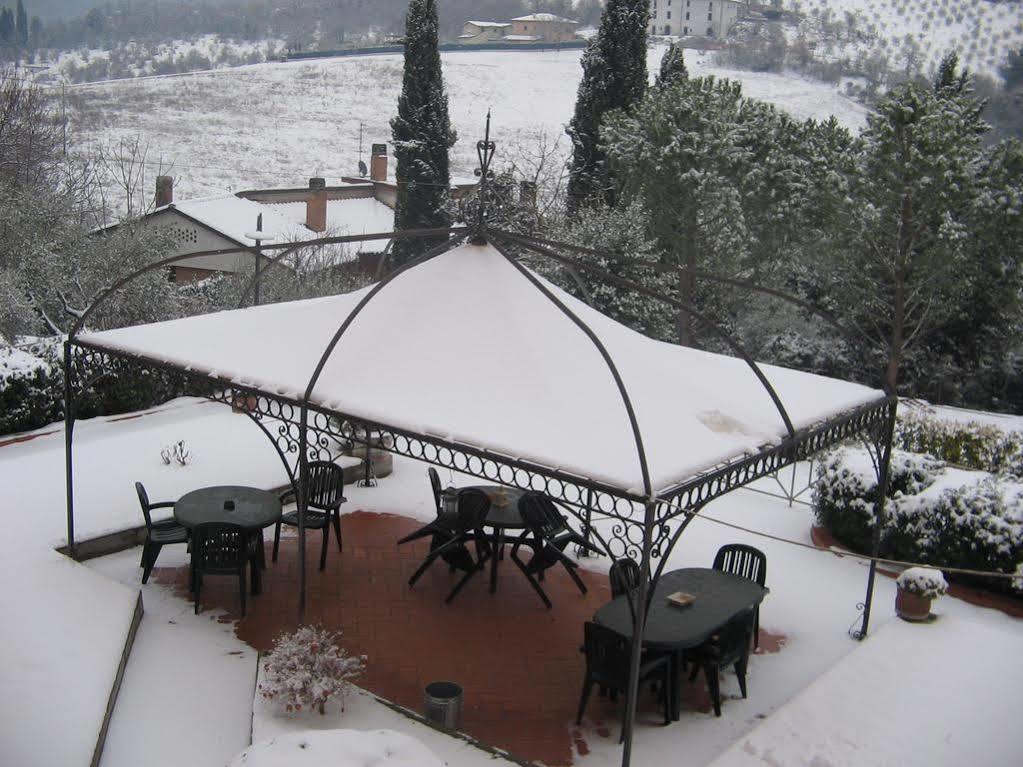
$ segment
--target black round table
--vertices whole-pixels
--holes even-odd
[[[760,603],[768,593],[767,589],[752,581],[737,575],[709,568],[685,568],[662,574],[654,593],[644,627],[643,646],[649,649],[668,651],[679,651],[700,645],[731,620]],[[627,596],[622,594],[600,608],[594,616],[594,621],[610,628],[630,639],[633,632],[633,618]],[[681,608],[668,603],[668,596],[679,591],[691,594],[695,598],[690,605]]]
[[[180,498],[174,505],[174,519],[189,529],[200,523],[216,522],[237,524],[250,531],[260,530],[278,521],[281,517],[282,507],[279,498],[271,492],[245,486],[214,486],[191,491]]]
[[[497,585],[498,562],[501,557],[503,546],[510,539],[505,535],[508,530],[524,530],[525,526],[518,505],[520,500],[527,491],[523,489],[498,485],[476,485],[461,489],[475,489],[484,492],[491,500],[491,506],[486,519],[486,526],[494,529],[490,538],[495,547],[494,556],[491,557],[490,592],[495,594]]]
[[[201,523],[231,523],[239,525],[252,537],[258,539],[259,552],[258,565],[254,562],[252,566],[251,589],[254,595],[261,591],[261,570],[264,566],[262,529],[281,520],[282,505],[278,496],[268,491],[244,486],[213,486],[192,491],[181,497],[174,505],[174,517],[177,522],[190,529]]]

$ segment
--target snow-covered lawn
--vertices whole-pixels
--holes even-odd
[[[894,585],[887,577],[878,580],[871,635],[863,644],[851,640],[845,632],[858,621],[857,603],[863,599],[866,567],[857,561],[753,536],[699,518],[685,533],[668,566],[707,566],[722,542],[749,542],[767,552],[770,594],[762,609],[761,627],[788,637],[780,652],[753,656],[749,674],[750,698],[739,700],[733,675],[725,675],[723,717],[688,710],[673,726],[638,728],[633,764],[667,764],[684,751],[686,764],[706,764],[719,757],[770,759],[776,744],[780,764],[961,764],[960,754],[970,752],[974,765],[1014,763],[1012,731],[978,721],[996,710],[1010,716],[1023,681],[1023,669],[1010,651],[1023,640],[1023,622],[946,597],[934,603],[939,619],[929,626],[904,626],[893,617]],[[59,432],[0,449],[0,481],[5,489],[5,528],[12,543],[0,563],[8,585],[0,604],[7,618],[0,629],[0,678],[7,693],[0,709],[0,765],[87,765],[138,588],[138,549],[79,566],[51,550],[64,541],[63,435]],[[190,604],[153,582],[141,588],[147,608],[110,731],[104,767],[147,765],[220,765],[248,744],[250,720],[257,741],[306,725],[269,714],[258,701],[253,719],[255,655],[207,612],[195,619]],[[201,485],[233,483],[272,487],[285,481],[277,456],[249,420],[218,405],[179,399],[136,419],[101,419],[80,423],[76,432],[78,520],[82,537],[136,525],[141,521],[131,482],[142,479],[155,499],[172,499]],[[347,509],[397,513],[428,520],[433,513],[423,464],[397,457],[394,473],[375,488],[346,488]],[[737,491],[709,506],[705,516],[808,542],[811,512],[756,493]],[[356,697],[336,726],[409,731],[409,721],[368,698]],[[620,763],[618,740],[584,732],[590,751],[575,763],[602,767]],[[461,757],[422,737],[434,753],[452,765],[490,764],[490,758],[451,740]],[[163,465],[160,448],[183,438],[195,457],[189,466]],[[871,747],[856,761],[847,742],[853,732]],[[159,564],[184,563],[184,549],[166,547]],[[952,743],[955,748],[921,750],[918,761],[907,744]],[[606,560],[586,563],[604,569]]]
[[[368,159],[371,142],[390,142],[389,119],[394,115],[401,84],[403,58],[399,54],[325,60],[273,63],[163,78],[82,85],[72,89],[81,123],[75,132],[78,151],[94,155],[100,146],[138,135],[149,144],[150,174],[160,165],[176,177],[176,196],[181,199],[249,188],[305,185],[309,176],[323,176],[332,184],[343,174],[356,175],[361,125],[363,159]],[[452,173],[470,177],[478,162],[474,145],[482,136],[487,110],[492,108],[498,166],[536,151],[538,134],[558,142],[556,160],[563,161],[569,148],[563,128],[571,118],[581,73],[579,49],[556,52],[530,51],[462,51],[442,54],[451,120],[460,138],[451,151]],[[865,108],[838,93],[837,87],[796,76],[720,69],[709,64],[706,55],[688,50],[685,59],[692,75],[712,75],[740,80],[748,96],[771,101],[800,118],[826,119],[832,115],[854,131],[865,125]],[[648,61],[651,73],[657,71],[664,45],[650,47]]]

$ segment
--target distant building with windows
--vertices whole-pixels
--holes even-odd
[[[654,35],[720,37],[727,35],[731,27],[740,17],[747,3],[740,0],[651,0],[650,33]]]
[[[468,21],[464,23],[463,30],[458,39],[460,43],[468,45],[495,42],[518,43],[562,43],[575,41],[578,22],[548,13],[535,13],[514,18],[507,22],[487,21]]]

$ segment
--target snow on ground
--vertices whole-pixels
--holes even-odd
[[[422,744],[406,735],[385,729],[362,731],[344,729],[324,732],[300,732],[279,736],[255,744],[231,763],[229,767],[367,767],[371,765],[382,767],[444,767],[445,763],[440,761]]]
[[[1021,643],[1019,633],[973,622],[954,609],[931,625],[894,621],[885,626],[844,661],[820,677],[748,735],[736,741],[711,767],[758,767],[775,764],[797,767],[927,764],[933,766],[1006,765],[1020,762],[1017,739],[1012,735],[1018,725],[1018,708],[999,703],[1017,698],[1023,679],[1023,667],[1015,660]],[[1000,673],[977,675],[974,661],[979,654],[1001,660]],[[972,705],[946,704],[967,697]],[[868,691],[869,697],[858,696],[854,691]]]
[[[419,742],[449,767],[468,767],[485,764],[494,767],[511,767],[511,762],[477,748],[464,739],[451,737],[440,731],[417,721],[383,704],[372,694],[356,688],[345,699],[343,712],[336,701],[328,702],[323,716],[312,711],[288,714],[279,712],[257,693],[253,704],[252,721],[252,740],[254,744],[276,740],[306,737],[314,730],[319,735],[342,728],[344,733],[354,730],[368,734],[382,730],[399,731]],[[307,763],[334,767],[342,763],[332,761]],[[294,761],[296,767],[304,762]]]
[[[389,120],[395,112],[402,76],[402,55],[376,55],[349,58],[264,64],[164,78],[88,84],[71,89],[77,115],[76,146],[79,152],[94,156],[102,146],[139,135],[149,143],[150,172],[156,174],[158,165],[176,177],[176,197],[182,199],[240,189],[287,185],[304,187],[309,176],[325,176],[329,184],[358,171],[360,129],[363,125],[362,158],[367,161],[371,143],[391,140]],[[493,112],[492,135],[498,147],[495,163],[499,166],[537,150],[541,136],[556,144],[555,162],[562,162],[570,148],[563,129],[572,116],[581,70],[579,49],[559,51],[457,51],[442,54],[451,120],[460,138],[451,152],[453,174],[471,176],[478,163],[474,144],[482,136],[488,108]],[[748,96],[770,100],[801,118],[826,119],[832,115],[855,131],[865,125],[866,108],[840,95],[834,86],[796,76],[728,70],[712,66],[706,56],[687,50],[687,65],[694,76],[710,74],[740,79]],[[664,45],[649,48],[648,63],[651,73],[657,71]]]
[[[787,9],[797,10],[810,20],[819,20],[825,12],[830,14],[830,23],[852,21],[851,30],[857,34],[867,33],[875,38],[865,45],[861,42],[849,47],[879,50],[896,57],[905,55],[911,48],[916,51],[912,55],[924,64],[923,71],[935,68],[943,56],[955,49],[959,54],[963,65],[971,70],[996,76],[1009,51],[1018,49],[1023,42],[1023,3],[1013,0],[998,3],[987,0],[823,0],[785,0],[783,6]],[[842,41],[831,40],[828,46],[843,49]]]
[[[232,624],[217,621],[217,611],[206,610],[196,617],[191,603],[175,596],[170,588],[153,582],[140,586],[139,548],[87,562],[89,568],[134,591],[142,591],[145,611],[126,669],[104,748],[101,767],[181,767],[221,767],[250,744],[252,696],[256,677],[257,655],[254,649],[235,637]],[[157,563],[161,568],[188,564],[185,545],[164,546]]]
[[[845,743],[829,740],[830,733],[848,730],[847,720],[860,706],[874,710],[857,733],[872,749],[862,763],[953,764],[923,747],[917,760],[906,744],[946,739],[978,765],[1004,763],[1009,733],[975,725],[974,708],[1011,710],[1022,681],[1007,645],[1023,639],[1023,622],[946,597],[935,603],[936,623],[908,628],[893,624],[894,582],[878,579],[870,636],[861,644],[849,639],[846,628],[859,624],[856,604],[864,598],[866,567],[858,561],[758,537],[715,524],[713,518],[808,542],[812,517],[808,509],[744,490],[715,501],[688,527],[668,566],[708,566],[721,543],[739,541],[753,544],[767,553],[769,595],[761,611],[762,628],[788,637],[781,652],[753,656],[749,673],[749,700],[740,700],[733,674],[723,676],[723,717],[688,710],[672,727],[639,727],[634,750],[634,764],[669,764],[684,747],[688,764],[707,764],[747,737],[760,755],[775,736],[757,729],[778,719],[784,734],[789,701],[803,706],[801,693],[817,680],[835,686],[809,690],[813,718],[797,713],[801,741],[842,763],[848,751]],[[62,436],[60,432],[0,449],[0,481],[6,489],[7,530],[18,543],[1,561],[0,569],[19,589],[5,592],[0,609],[19,618],[0,627],[0,675],[7,694],[0,716],[0,764],[86,764],[96,735],[76,713],[89,706],[101,713],[109,688],[92,679],[119,654],[124,631],[107,625],[131,616],[126,609],[110,615],[114,605],[132,603],[138,587],[138,549],[79,566],[51,552],[63,536]],[[147,609],[115,714],[103,767],[219,765],[247,744],[246,723],[253,710],[254,656],[207,612],[194,620],[190,604],[151,583],[142,589]],[[197,486],[235,482],[271,488],[285,480],[276,455],[249,419],[222,406],[179,399],[140,418],[87,420],[76,431],[80,529],[92,534],[138,525],[140,516],[131,482],[142,478],[155,499],[172,499]],[[398,513],[429,520],[434,511],[423,464],[396,457],[394,473],[375,488],[347,488],[348,509]],[[377,705],[353,698],[341,724],[369,729],[393,728],[420,737]],[[583,767],[609,767],[621,761],[615,738],[592,737],[589,754],[575,759]],[[891,687],[896,681],[928,691],[928,701],[943,712],[933,723],[924,704],[896,707]],[[257,740],[307,724],[262,715],[258,701],[253,726]],[[164,466],[159,448],[183,438],[195,457],[189,466]],[[905,666],[877,669],[871,652],[884,659],[913,655]],[[61,701],[63,739],[50,738],[55,700]],[[184,546],[162,551],[161,565],[184,563]],[[483,764],[485,760],[458,762],[424,737],[429,749],[454,765]],[[144,759],[138,748],[172,738],[190,743],[146,748]],[[441,470],[443,483],[469,481]],[[928,680],[933,673],[953,678],[935,686]],[[29,716],[20,702],[26,698],[39,713]],[[585,565],[605,570],[609,563],[601,558]],[[208,700],[196,701],[197,678]],[[930,723],[917,735],[911,730],[922,721]],[[841,684],[827,681],[833,668]]]

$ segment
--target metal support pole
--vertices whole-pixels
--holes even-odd
[[[587,489],[586,503],[583,528],[584,540],[588,545],[591,541],[592,507],[593,489]],[[589,548],[581,546],[577,548],[577,555],[581,557],[589,556],[591,552]]]
[[[254,305],[258,306],[260,302],[259,292],[260,288],[261,239],[257,238],[255,241],[255,257],[254,280],[254,296],[253,301]],[[262,212],[257,217],[257,224],[256,226],[257,232],[262,230]]]
[[[877,564],[876,560],[880,555],[881,532],[885,522],[885,512],[887,488],[889,482],[893,435],[895,425],[897,406],[894,400],[890,406],[890,412],[884,431],[884,443],[879,446],[879,459],[877,467],[878,479],[877,495],[875,502],[875,523],[872,535],[872,558],[869,565],[867,585],[861,629],[853,635],[858,641],[866,638],[869,624]]]
[[[304,626],[306,611],[306,531],[305,526],[308,492],[308,402],[303,402],[300,415],[299,444],[299,491],[297,495],[297,504],[299,539],[299,577],[300,583],[299,606],[299,624]]]
[[[65,450],[66,498],[67,532],[67,546],[73,558],[75,554],[74,498],[73,477],[73,434],[75,421],[74,410],[74,400],[72,378],[72,361],[70,338],[64,342],[64,382]]]
[[[623,725],[625,735],[622,759],[622,767],[629,767],[632,753],[633,727],[639,686],[639,673],[649,589],[653,588],[650,583],[652,539],[652,534],[655,518],[656,502],[648,501],[645,505],[641,579],[637,595],[632,638],[629,679],[626,710]],[[672,694],[666,690],[664,694]]]

